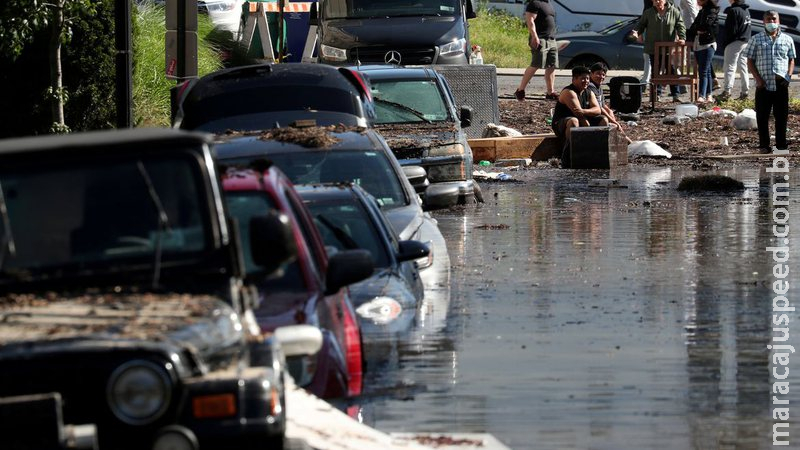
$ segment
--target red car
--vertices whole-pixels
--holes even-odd
[[[350,301],[346,285],[365,279],[373,273],[373,262],[368,252],[358,251],[339,252],[329,258],[320,235],[309,213],[286,176],[275,167],[271,167],[262,172],[230,169],[223,176],[222,183],[230,216],[237,220],[245,260],[246,280],[258,288],[260,303],[254,310],[257,321],[264,332],[269,332],[280,326],[295,324],[312,324],[322,329],[324,341],[320,353],[307,357],[287,358],[288,369],[297,383],[321,398],[332,399],[360,395],[362,387],[363,363],[360,332],[354,309]],[[270,245],[251,242],[248,232],[250,221],[275,212],[284,214],[290,220],[293,237],[276,235],[275,239],[293,239],[297,247],[297,258],[269,276],[260,272],[252,258],[251,245]]]

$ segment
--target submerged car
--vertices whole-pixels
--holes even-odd
[[[357,68],[368,80],[375,107],[375,127],[385,138],[401,165],[423,166],[431,185],[424,194],[424,200],[429,207],[442,207],[482,201],[481,190],[472,177],[473,156],[463,128],[471,125],[471,108],[463,106],[457,111],[452,93],[445,78],[431,68],[421,67],[408,68],[392,66],[365,66]]]
[[[275,164],[295,184],[316,184],[328,182],[352,182],[362,187],[373,196],[399,236],[400,240],[416,240],[427,244],[431,253],[418,261],[424,283],[434,285],[449,278],[449,258],[446,245],[435,219],[427,212],[423,211],[421,200],[381,135],[371,129],[355,129],[323,127],[298,128],[287,128],[218,136],[215,148],[217,162],[224,165],[260,168],[268,164]]]
[[[362,77],[354,70],[318,64],[293,63],[289,64],[262,64],[224,69],[183,83],[175,88],[176,106],[173,117],[173,127],[214,133],[260,130],[300,123],[310,123],[321,126],[338,124],[366,127],[371,125],[374,118],[371,95]]]
[[[238,223],[244,251],[245,272],[247,281],[258,288],[259,304],[254,310],[256,321],[264,331],[291,324],[307,324],[321,327],[324,339],[321,350],[316,354],[288,359],[289,368],[298,385],[322,398],[331,399],[351,397],[361,394],[363,374],[361,335],[355,313],[345,286],[369,277],[374,269],[369,256],[362,251],[339,252],[329,258],[311,216],[287,178],[273,165],[262,172],[231,170],[224,174],[222,181],[230,214]],[[258,267],[250,250],[255,244],[271,247],[275,242],[254,242],[247,231],[252,220],[270,212],[283,214],[291,229],[290,238],[297,248],[297,258],[283,264],[276,273],[266,274]]]
[[[362,249],[369,250],[375,263],[375,271],[369,279],[351,285],[349,289],[364,335],[397,333],[408,331],[412,325],[418,308],[424,296],[424,288],[417,268],[414,261],[428,256],[429,250],[426,245],[418,241],[400,240],[391,225],[382,213],[374,197],[359,186],[351,183],[341,183],[332,185],[297,185],[296,189],[310,211],[326,245],[339,251]]]
[[[0,144],[0,409],[3,448],[63,448],[68,431],[88,448],[141,449],[182,448],[252,448],[282,444],[285,415],[282,386],[282,359],[254,319],[253,310],[258,300],[244,284],[236,229],[230,228],[207,136],[173,130],[144,129],[3,140]],[[294,256],[294,248],[280,239],[270,248],[255,249],[255,259],[263,273],[271,273]],[[266,213],[248,225],[249,236],[263,240],[287,231],[281,216]]]

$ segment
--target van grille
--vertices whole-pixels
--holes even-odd
[[[400,53],[400,65],[419,65],[432,64],[436,62],[436,51],[434,47],[406,48],[376,47],[358,47],[351,50],[351,62],[360,61],[361,64],[383,64],[387,62],[386,57],[387,53],[394,51]]]

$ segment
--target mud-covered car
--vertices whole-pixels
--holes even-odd
[[[234,227],[230,227],[206,137],[175,130],[130,130],[7,140],[0,142],[0,411],[3,448],[65,448],[69,433],[87,448],[116,449],[217,449],[280,447],[285,424],[282,385],[283,361],[269,335],[262,334],[252,315],[257,299],[242,282],[241,258]],[[295,255],[290,241],[277,239],[287,244],[253,249],[255,261],[267,274]],[[249,235],[257,240],[289,233],[278,215],[262,215],[249,222]]]
[[[368,80],[375,108],[375,127],[384,137],[402,166],[422,166],[426,171],[430,186],[423,195],[426,206],[436,208],[482,201],[481,190],[472,177],[473,155],[463,128],[471,125],[472,113],[471,107],[463,106],[457,111],[452,93],[445,78],[429,67],[415,67],[379,66],[359,66],[358,71]]]

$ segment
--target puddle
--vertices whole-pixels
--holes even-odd
[[[766,345],[770,335],[772,259],[764,249],[776,242],[772,235],[771,180],[754,169],[741,169],[717,172],[744,181],[745,191],[732,194],[686,195],[675,190],[683,176],[698,174],[688,170],[631,168],[612,175],[627,189],[589,186],[590,180],[608,177],[608,172],[531,171],[514,175],[525,183],[484,183],[485,205],[463,211],[444,211],[435,213],[447,242],[452,266],[449,309],[435,327],[418,326],[411,336],[389,342],[380,364],[369,366],[360,419],[384,431],[448,432],[487,432],[514,449],[541,448],[765,448],[771,446],[770,378]],[[790,223],[800,223],[800,188],[792,189]],[[800,286],[796,259],[788,279],[791,286]],[[791,403],[799,405],[800,397],[793,393]],[[798,323],[799,314],[793,312],[792,323]]]

